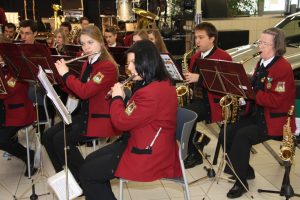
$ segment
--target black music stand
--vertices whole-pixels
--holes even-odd
[[[0,94],[7,94],[7,81],[6,83],[4,75],[1,68],[0,70]]]
[[[119,72],[121,76],[124,76],[124,80],[128,75],[126,72],[127,58],[125,52],[130,48],[128,47],[122,46],[118,46],[116,47],[108,47],[108,51],[110,52],[117,63],[118,63],[119,67]]]
[[[68,56],[74,56],[74,57],[78,56],[78,53],[81,52],[82,52],[82,47],[81,45],[77,45],[65,44],[64,47],[65,51]]]
[[[249,80],[244,69],[243,65],[239,63],[234,63],[229,61],[209,59],[196,59],[196,65],[199,69],[200,73],[200,79],[202,79],[204,87],[206,87],[208,91],[219,94],[230,95],[247,99],[255,99],[255,94],[252,88]],[[247,188],[236,174],[231,163],[226,151],[226,138],[227,120],[224,120],[224,137],[223,158],[220,164],[217,172],[217,176],[215,176],[213,181],[209,187],[206,195],[209,191],[217,177],[220,178],[220,177],[224,164],[226,164],[229,166],[236,176],[238,181],[240,181],[244,188],[249,192]],[[209,173],[212,169],[207,169]],[[250,198],[253,198],[252,194]],[[211,168],[213,166],[210,164]]]

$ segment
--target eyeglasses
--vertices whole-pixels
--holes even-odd
[[[273,44],[271,43],[258,40],[256,43],[257,45],[268,46],[273,46]]]

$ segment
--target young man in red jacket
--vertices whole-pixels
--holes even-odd
[[[197,59],[203,58],[223,60],[232,61],[231,57],[228,53],[221,49],[217,47],[218,38],[218,34],[217,30],[213,24],[206,22],[198,24],[195,28],[195,41],[197,48],[197,52],[192,56],[188,72],[184,72],[184,76],[187,83],[191,84],[193,91],[193,95],[190,104],[186,105],[185,107],[194,111],[198,113],[198,117],[197,121],[202,121],[204,120],[209,123],[221,121],[222,120],[221,109],[219,101],[222,95],[208,91],[207,88],[203,82],[203,77],[200,76],[200,72],[199,68],[195,64]],[[195,133],[195,126],[194,129],[189,141],[189,155],[185,162],[185,168],[191,168],[202,163],[202,158],[196,147],[193,145],[193,141],[197,141],[201,135],[199,133]],[[199,147],[202,150],[204,146],[209,142],[209,138],[204,135],[202,142]]]

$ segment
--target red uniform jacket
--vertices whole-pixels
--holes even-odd
[[[92,71],[89,79],[86,84],[80,81],[83,74],[87,66],[87,61],[84,65],[81,72],[80,79],[77,78],[69,73],[66,78],[66,84],[67,88],[71,90],[74,94],[82,100],[88,100],[88,111],[83,111],[84,119],[82,123],[87,124],[87,130],[82,131],[86,136],[95,137],[107,137],[117,135],[119,132],[114,129],[112,125],[109,113],[109,100],[105,99],[106,95],[117,80],[118,74],[117,68],[112,62],[105,60],[99,60],[92,64]]]
[[[5,122],[4,124],[0,124],[0,126],[17,126],[17,127],[29,125],[33,123],[36,119],[36,111],[31,100],[29,99],[28,94],[29,84],[25,82],[15,81],[16,82],[12,81],[15,80],[9,75],[7,75],[4,80],[8,82],[7,94],[0,94],[0,99],[3,100],[4,107],[5,111],[1,111],[0,115],[5,113]]]
[[[209,120],[211,123],[214,122],[222,121],[222,110],[220,105],[219,104],[219,100],[221,99],[222,95],[212,92],[207,91],[207,95],[203,95],[204,100],[207,102],[208,111],[208,115],[210,116]],[[212,50],[205,58],[232,61],[232,59],[230,55],[225,51],[219,48],[214,47]],[[191,61],[189,67],[189,71],[192,72],[195,70],[196,66],[194,66],[197,58],[201,56],[201,52],[197,52],[192,56]],[[208,88],[205,86],[204,84],[204,88]]]
[[[169,81],[156,81],[136,91],[130,100],[128,105],[125,110],[123,100],[120,98],[116,98],[112,101],[110,111],[113,123],[117,128],[126,131],[130,131],[130,137],[126,148],[115,173],[115,176],[137,181],[151,181],[166,177],[164,178],[178,177],[182,176],[180,166],[178,155],[178,146],[175,137],[176,124],[177,104],[177,99],[175,87],[173,87]],[[150,145],[159,129],[162,128],[160,133],[157,138],[152,147],[152,151],[151,152],[145,148]]]
[[[292,69],[290,65],[285,58],[281,57],[274,58],[275,62],[271,62],[266,68],[267,73],[256,81],[263,84],[263,88],[257,90],[255,103],[259,106],[263,107],[262,111],[257,110],[257,115],[263,115],[266,120],[262,120],[262,124],[266,122],[267,129],[264,130],[265,133],[272,136],[281,136],[283,133],[283,126],[286,122],[287,118],[287,113],[291,106],[294,105],[296,96],[296,88]],[[295,132],[296,125],[295,124],[295,114],[291,120],[291,124],[292,132]],[[256,73],[255,71],[254,75],[255,77]]]

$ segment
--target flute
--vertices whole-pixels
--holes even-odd
[[[92,55],[98,54],[100,52],[96,52],[88,54],[78,57],[65,61],[66,64],[68,64],[81,59],[84,58],[88,57]]]
[[[132,80],[134,80],[132,79],[138,75],[136,74],[131,75],[129,78],[128,78],[122,82],[122,86],[123,86]],[[112,90],[111,90],[106,94],[105,99],[107,99],[111,98],[112,94]]]

